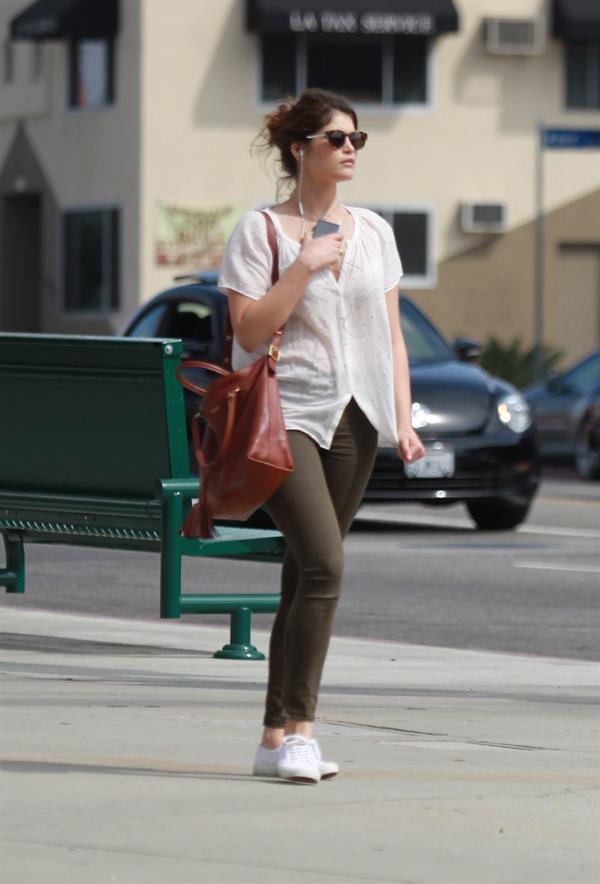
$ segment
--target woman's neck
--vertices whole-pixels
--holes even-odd
[[[335,184],[328,186],[317,184],[312,185],[306,181],[302,183],[301,193],[299,195],[297,186],[290,195],[290,199],[299,214],[303,214],[300,208],[300,199],[304,215],[307,220],[315,220],[326,217],[332,210],[337,203],[337,189]]]

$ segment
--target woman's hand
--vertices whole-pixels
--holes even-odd
[[[335,267],[341,258],[343,237],[341,232],[313,238],[312,232],[307,232],[302,239],[300,252],[297,260],[311,273],[315,273],[328,267]]]
[[[423,457],[425,453],[425,449],[418,435],[412,430],[400,430],[398,434],[398,456],[407,464],[411,463]]]

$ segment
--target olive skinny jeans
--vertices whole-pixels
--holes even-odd
[[[268,502],[267,509],[276,525],[286,538],[287,548],[282,567],[281,602],[273,626],[269,649],[269,676],[263,724],[269,727],[283,727],[287,720],[314,721],[320,683],[340,592],[343,569],[343,539],[350,527],[372,470],[377,447],[377,433],[355,401],[351,400],[343,414],[329,450],[323,449],[304,432],[292,430],[288,433],[295,469]]]

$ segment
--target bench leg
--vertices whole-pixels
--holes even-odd
[[[230,643],[224,646],[221,650],[212,655],[217,658],[238,659],[264,660],[265,656],[251,643],[251,620],[252,612],[250,608],[242,607],[231,612]]]
[[[181,595],[181,581],[182,559],[179,541],[179,532],[182,521],[182,497],[175,493],[164,498],[162,502],[162,532],[161,555],[161,591],[160,614],[161,618],[181,618],[181,613],[180,599]]]
[[[24,555],[23,543],[19,536],[2,534],[5,549],[6,559],[6,569],[0,569],[0,584],[5,586],[7,592],[14,593],[25,593],[25,578]]]

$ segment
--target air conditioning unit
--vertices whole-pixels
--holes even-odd
[[[486,18],[484,26],[485,43],[488,52],[492,54],[509,55],[535,55],[544,52],[546,37],[546,24],[544,19],[520,19]]]
[[[502,203],[463,203],[461,207],[460,217],[462,230],[469,233],[499,233],[505,231],[507,224],[507,214],[506,205]]]

